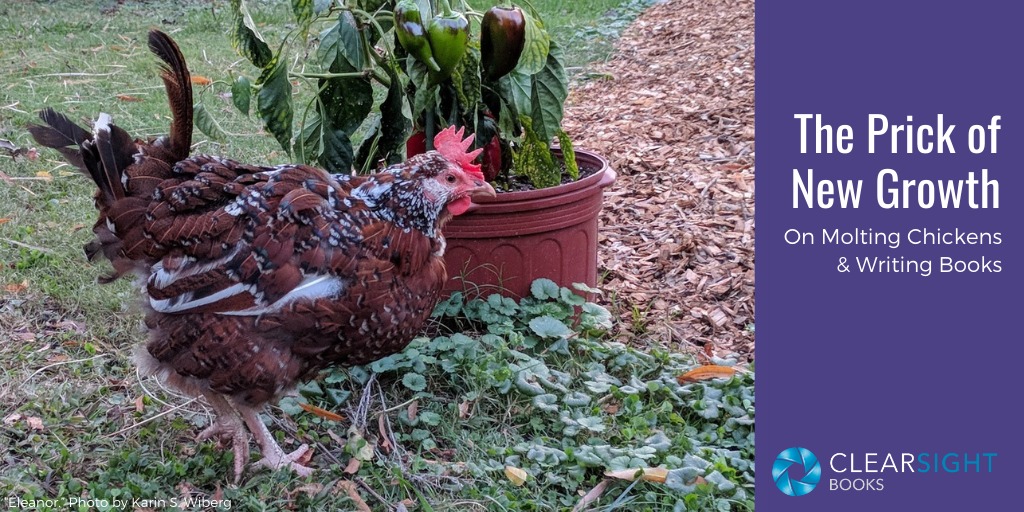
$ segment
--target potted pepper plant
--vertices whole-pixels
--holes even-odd
[[[453,124],[475,134],[483,174],[501,194],[451,221],[444,229],[447,242],[448,291],[526,295],[533,280],[544,276],[564,286],[577,282],[596,284],[597,218],[601,204],[601,192],[616,176],[601,156],[574,147],[561,125],[568,84],[560,48],[549,36],[537,11],[504,1],[480,13],[463,1],[435,0],[292,0],[293,17],[279,39],[271,44],[253,20],[245,0],[232,0],[234,48],[256,67],[253,80],[242,74],[232,78],[232,103],[246,114],[254,109],[266,130],[297,160],[339,172],[371,172],[432,148],[433,135]],[[196,114],[198,128],[215,136],[216,124],[199,104]]]

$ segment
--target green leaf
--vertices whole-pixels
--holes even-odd
[[[202,132],[212,139],[222,141],[227,140],[227,135],[210,113],[206,109],[202,103],[196,103],[193,108],[194,123]]]
[[[434,426],[439,425],[442,419],[440,415],[434,412],[430,411],[424,411],[419,413],[419,421],[427,425]]]
[[[541,300],[550,299],[548,298],[556,299],[559,297],[560,291],[559,287],[552,280],[545,278],[540,278],[531,283],[531,292],[534,297]]]
[[[513,152],[514,162],[513,168],[516,174],[528,177],[532,185],[536,188],[545,188],[558,185],[561,180],[561,172],[550,150],[548,141],[542,140],[532,128],[532,123],[529,117],[523,116],[521,120],[524,136],[518,152]]]
[[[558,411],[557,397],[553,394],[545,393],[533,397],[532,404],[543,411],[554,412]]]
[[[258,31],[257,27],[250,14],[244,0],[232,0],[231,7],[234,14],[234,27],[231,33],[231,44],[238,53],[249,60],[258,68],[266,68],[271,62],[273,55],[271,50]]]
[[[427,383],[425,377],[417,373],[410,372],[404,375],[402,379],[402,382],[405,387],[416,392],[423,391],[426,387]]]
[[[550,338],[566,337],[572,334],[572,330],[559,320],[549,316],[544,316],[532,319],[529,323],[531,330],[538,335],[543,337]]]
[[[410,81],[415,88],[411,113],[414,119],[420,118],[425,114],[428,109],[434,110],[440,102],[439,86],[430,84],[428,68],[422,62],[410,56],[407,59],[406,72]]]
[[[321,115],[332,129],[339,130],[350,136],[357,129],[370,112],[373,106],[373,90],[369,77],[357,78],[333,78],[319,81]]]
[[[257,108],[266,128],[278,141],[287,152],[291,153],[291,144],[293,117],[292,94],[292,86],[288,78],[286,63],[279,54],[270,61],[257,81],[262,86],[257,96]]]
[[[531,76],[518,71],[514,71],[508,75],[508,100],[512,102],[516,112],[529,112],[532,107],[532,88],[533,80]]]
[[[586,417],[578,419],[577,422],[582,426],[588,430],[595,432],[604,432],[607,427],[605,426],[601,417],[595,417]]]
[[[588,286],[584,283],[573,283],[572,286],[576,290],[592,294],[601,294],[603,293],[600,289]]]
[[[313,0],[314,9],[314,13],[318,15],[321,14],[329,9],[333,3],[333,0]]]
[[[284,413],[290,416],[296,416],[302,413],[303,410],[299,404],[308,402],[303,396],[286,396],[279,401],[278,405]]]
[[[240,75],[236,79],[232,85],[231,91],[232,95],[232,103],[239,111],[248,117],[250,108],[252,89],[250,81],[247,77]]]
[[[313,0],[291,0],[292,8],[294,14],[299,25],[303,27],[307,27],[311,21],[314,13],[314,5]]]
[[[468,110],[464,114],[464,118],[468,122],[467,126],[472,131],[476,131],[476,105],[480,103],[481,99],[480,66],[480,50],[475,45],[471,45],[453,73],[451,78],[454,90],[459,101],[459,105]]]
[[[560,288],[560,295],[561,301],[567,304],[574,306],[583,306],[586,302],[584,298],[568,289],[569,288]]]
[[[365,51],[363,47],[363,42],[351,11],[342,11],[336,24],[323,31],[320,35],[320,45],[317,51],[317,57],[323,70],[334,73],[354,72],[363,70],[365,66]]]
[[[564,69],[561,63],[561,50],[552,42],[546,65],[532,77],[531,108],[532,128],[540,139],[546,143],[550,143],[551,139],[558,133],[563,115],[563,107],[568,94],[568,84]]]
[[[403,85],[398,74],[391,67],[384,68],[391,81],[386,98],[380,107],[381,119],[380,139],[378,143],[378,158],[384,158],[388,165],[399,163],[403,160],[405,155],[404,146],[411,130],[411,120],[405,116],[405,97]]]
[[[544,67],[547,60],[551,42],[550,38],[541,21],[535,18],[528,13],[524,11],[525,25],[525,39],[524,48],[516,69],[518,71],[527,75],[531,75],[538,72]]]
[[[559,128],[556,134],[562,153],[562,159],[568,173],[574,180],[578,180],[580,175],[573,144],[567,132]]]
[[[296,143],[296,154],[307,163],[316,162],[330,172],[339,173],[350,173],[354,158],[351,137],[352,132],[358,128],[373,107],[373,90],[368,78],[343,78],[321,79],[319,83],[320,90],[315,110],[308,118]]]

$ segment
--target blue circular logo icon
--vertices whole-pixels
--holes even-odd
[[[775,460],[772,469],[772,477],[780,491],[789,496],[800,496],[810,493],[817,485],[821,478],[821,466],[816,456],[809,450],[799,447],[793,447],[782,451]],[[800,473],[802,467],[802,476]]]

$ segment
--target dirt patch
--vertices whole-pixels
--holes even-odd
[[[599,263],[605,277],[601,287],[612,293],[606,298],[621,314],[620,329],[635,339],[637,334],[675,349],[694,349],[719,355],[735,352],[753,360],[754,338],[754,9],[753,1],[675,0],[651,7],[625,31],[611,60],[590,70],[572,90],[564,124],[578,147],[592,149],[606,156],[620,177],[605,193],[606,203],[601,217]]]

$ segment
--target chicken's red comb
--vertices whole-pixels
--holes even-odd
[[[468,148],[472,146],[475,135],[471,134],[463,140],[464,127],[460,127],[456,132],[455,126],[449,126],[435,135],[434,142],[435,150],[447,159],[458,164],[467,172],[482,179],[481,165],[472,163],[475,158],[482,152],[482,148],[467,152]]]

